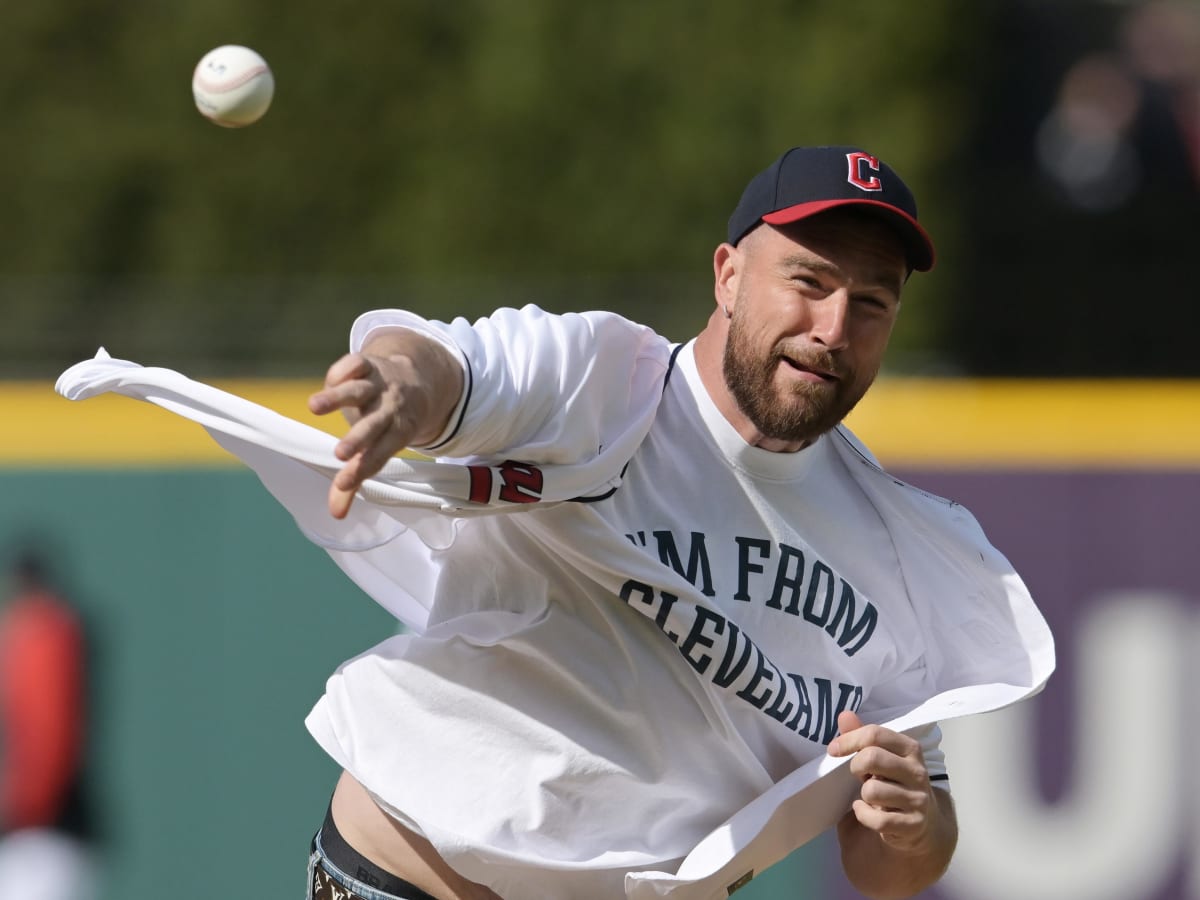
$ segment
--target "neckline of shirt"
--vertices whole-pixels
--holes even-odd
[[[678,355],[676,364],[695,400],[700,419],[723,457],[734,467],[755,477],[781,481],[792,481],[803,477],[813,468],[828,442],[821,438],[797,452],[773,452],[751,445],[742,438],[719,410],[702,381],[694,358],[694,338]]]

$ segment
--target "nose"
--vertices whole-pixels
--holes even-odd
[[[818,299],[810,300],[809,304],[811,321],[810,326],[810,338],[830,350],[842,349],[848,344],[850,301],[848,292],[842,288]]]

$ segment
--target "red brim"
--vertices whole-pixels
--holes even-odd
[[[923,272],[931,270],[935,261],[935,252],[932,239],[911,215],[893,205],[868,199],[837,199],[804,203],[781,209],[763,216],[762,221],[774,225],[781,225],[799,221],[825,211],[842,206],[868,206],[881,213],[883,217],[895,226],[905,245],[909,263],[914,270]]]

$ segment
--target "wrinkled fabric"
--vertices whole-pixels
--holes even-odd
[[[112,392],[148,401],[202,424],[219,443],[253,469],[310,540],[324,548],[347,575],[416,634],[430,633],[429,602],[462,522],[476,516],[509,515],[512,526],[566,568],[602,585],[614,582],[610,560],[621,551],[622,535],[597,533],[582,535],[563,528],[561,515],[529,515],[531,508],[551,509],[574,498],[601,494],[621,483],[622,471],[653,423],[668,364],[665,344],[660,364],[640,387],[647,402],[631,408],[615,441],[576,461],[540,465],[545,477],[539,503],[471,502],[471,465],[502,464],[395,460],[365,485],[346,520],[332,520],[325,506],[329,481],[342,464],[333,455],[333,437],[167,369],[145,368],[101,354],[62,374],[56,389],[71,400]],[[934,687],[928,701],[873,713],[872,719],[900,731],[914,731],[940,720],[1000,708],[1038,692],[1054,668],[1053,640],[1022,582],[963,507],[900,483],[881,470],[845,427],[832,432],[833,447],[878,512],[893,541],[909,598],[926,635],[928,676]],[[609,885],[621,885],[628,898],[724,898],[729,886],[769,866],[838,821],[858,787],[843,759],[821,756],[774,783],[761,782],[759,795],[701,840],[667,860],[652,850],[642,859],[590,860]],[[453,853],[460,834],[427,834],[463,874],[482,882],[491,870],[513,863],[507,850],[468,845]],[[664,584],[662,568],[648,558],[630,557],[625,549],[620,576]],[[567,866],[540,875],[546,900],[570,897],[575,871]],[[681,577],[671,620],[682,634],[697,611],[688,598],[691,587]],[[479,620],[472,641],[502,640],[514,623]],[[505,881],[491,880],[489,885],[504,894]]]

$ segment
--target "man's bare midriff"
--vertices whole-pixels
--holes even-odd
[[[428,840],[402,825],[378,806],[363,786],[345,771],[338,782],[332,800],[332,815],[337,829],[349,845],[373,863],[420,888],[440,900],[502,900],[494,891],[461,877],[443,860]]]

